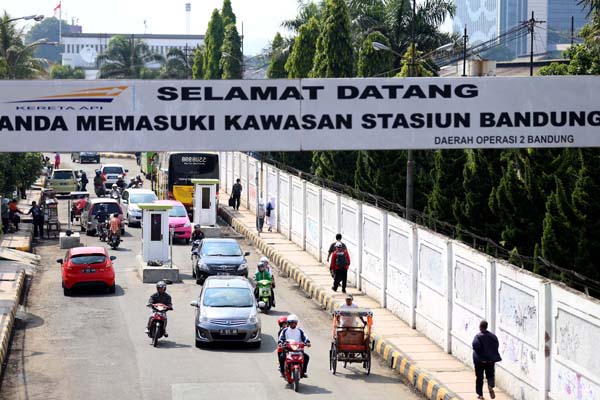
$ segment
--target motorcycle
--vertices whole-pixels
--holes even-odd
[[[259,307],[265,314],[270,310],[272,306],[271,302],[272,292],[272,280],[263,279],[265,280],[260,280],[256,282],[258,293],[258,301]]]
[[[158,343],[158,339],[163,338],[165,331],[165,326],[167,318],[166,316],[166,312],[172,309],[168,306],[160,303],[156,303],[151,305],[153,312],[151,319],[148,336],[152,339],[152,346],[157,347]]]
[[[100,241],[104,242],[107,238],[107,223],[105,222],[100,223],[100,221],[97,225],[97,233]]]
[[[113,233],[111,233],[108,242],[109,246],[114,250],[116,250],[122,241],[119,237],[119,236]]]
[[[105,196],[106,193],[104,185],[94,185],[94,190],[97,197],[101,197]]]
[[[196,276],[196,265],[199,258],[199,248],[201,241],[199,240],[194,240],[192,244],[191,252],[192,268],[192,277],[195,278]]]
[[[304,343],[291,340],[284,343],[283,345],[285,349],[284,374],[284,378],[288,384],[292,384],[296,393],[299,389],[299,383],[303,373],[304,357]]]

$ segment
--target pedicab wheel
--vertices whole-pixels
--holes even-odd
[[[371,354],[370,347],[366,355],[366,359],[364,362],[364,367],[366,370],[366,375],[369,375],[371,370]]]
[[[331,365],[331,370],[334,375],[336,374],[337,366],[337,362],[338,352],[336,347],[335,344],[332,344],[332,349],[330,350],[331,356],[330,355]]]
[[[299,388],[299,381],[300,377],[299,375],[300,373],[298,368],[297,368],[292,371],[293,383],[293,387],[295,392],[298,392]]]

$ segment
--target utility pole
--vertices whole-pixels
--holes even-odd
[[[570,45],[573,46],[574,42],[574,16],[571,16],[571,38]]]
[[[406,218],[408,221],[412,221],[412,210],[414,206],[413,202],[414,198],[414,156],[413,152],[410,148],[407,152],[406,186]],[[415,66],[416,47],[415,44],[415,27],[416,5],[416,0],[413,0],[412,8],[411,31],[411,65],[409,69],[409,76],[413,77],[416,75]]]
[[[534,44],[534,29],[536,24],[546,23],[545,22],[547,21],[537,20],[535,19],[534,15],[534,11],[532,11],[531,15],[531,19],[527,21],[528,26],[528,30],[530,33],[530,76],[533,76],[533,64]]]
[[[463,70],[462,77],[466,77],[466,68],[467,48],[468,37],[467,32],[467,26],[466,24],[464,28],[463,43]]]

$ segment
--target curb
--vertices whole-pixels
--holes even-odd
[[[372,347],[387,363],[390,368],[396,371],[405,378],[419,392],[431,400],[463,400],[460,396],[450,390],[427,373],[415,366],[405,354],[396,347],[388,343],[385,338],[375,334],[372,338]],[[331,314],[336,307],[336,300],[327,290],[320,287],[291,262],[278,253],[257,234],[242,223],[228,210],[222,207],[221,214],[222,218],[238,232],[255,243],[255,247],[272,260],[274,264],[287,273],[289,278],[293,279],[310,297]]]
[[[134,154],[124,153],[123,153],[102,152],[98,153],[101,157],[113,158],[122,159],[134,159],[136,158]]]
[[[5,361],[8,351],[13,328],[14,322],[16,316],[17,308],[19,307],[21,295],[22,293],[26,274],[24,270],[21,270],[15,282],[17,289],[15,294],[12,308],[10,313],[8,316],[8,323],[4,327],[0,333],[0,365],[4,365]]]

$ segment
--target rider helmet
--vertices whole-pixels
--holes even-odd
[[[195,224],[194,227],[194,229],[200,229],[201,227],[201,225],[199,224]]]
[[[293,314],[291,314],[287,316],[287,321],[289,324],[294,323],[292,322],[298,323],[298,319],[297,315]]]
[[[279,318],[278,321],[277,320],[279,326],[281,327],[284,323],[288,323],[288,319],[287,316],[283,316]]]
[[[113,216],[114,218],[118,218],[119,214],[118,213],[114,213]]]
[[[112,183],[112,188],[114,189],[118,187],[115,182],[113,185]]]
[[[264,256],[262,256],[259,261],[261,263],[268,264],[269,262],[268,258]]]
[[[161,280],[162,281],[160,281],[156,283],[156,287],[157,289],[162,288],[164,288],[166,291],[167,284],[165,282]]]

